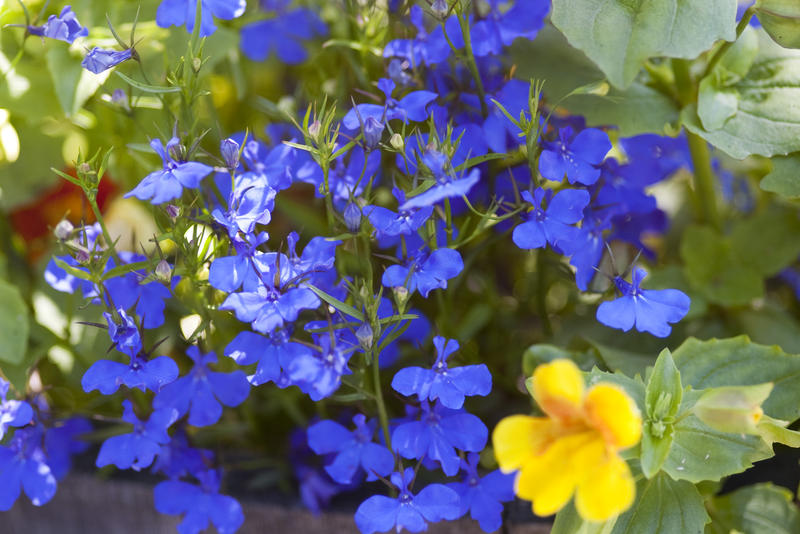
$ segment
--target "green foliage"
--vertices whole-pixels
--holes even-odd
[[[613,85],[624,89],[631,84],[648,58],[659,56],[691,59],[708,49],[719,39],[735,40],[735,28],[736,0],[708,0],[700,3],[687,0],[554,0],[551,18],[554,25],[565,35],[571,44],[583,52],[599,66]]]
[[[0,280],[0,301],[2,305],[0,309],[0,361],[16,365],[21,364],[25,358],[30,324],[28,308],[17,288],[4,280]]]
[[[652,478],[660,469],[667,457],[672,444],[674,420],[680,406],[683,392],[680,374],[667,348],[659,356],[648,379],[645,392],[645,417],[643,423],[641,454],[641,465],[643,473],[647,478]]]
[[[760,185],[762,190],[775,193],[783,197],[794,199],[800,197],[800,154],[795,153],[787,156],[783,156],[772,158],[772,171],[761,180]]]
[[[786,48],[800,48],[800,5],[794,0],[758,0],[755,5],[755,12],[762,26],[775,42]]]
[[[705,534],[728,534],[735,531],[750,534],[792,534],[800,531],[800,513],[794,503],[792,493],[784,488],[765,483],[741,488],[731,493],[711,499],[706,506],[712,521],[706,528]]]

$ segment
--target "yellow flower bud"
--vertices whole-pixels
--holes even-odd
[[[729,386],[710,389],[704,392],[693,408],[693,413],[702,421],[709,426],[722,432],[733,433],[758,434],[756,426],[763,414],[761,404],[768,398],[773,386],[772,382],[749,386]]]

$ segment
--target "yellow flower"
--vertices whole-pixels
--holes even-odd
[[[625,511],[634,502],[635,484],[627,463],[619,456],[618,451],[635,445],[641,437],[642,419],[634,401],[618,386],[608,383],[599,383],[586,390],[580,370],[571,360],[560,359],[538,366],[532,377],[533,398],[548,417],[510,416],[500,421],[492,434],[495,454],[502,472],[519,471],[515,484],[515,492],[521,498],[532,501],[533,512],[543,517],[558,512],[575,494],[575,506],[582,518],[592,521],[604,521]]]

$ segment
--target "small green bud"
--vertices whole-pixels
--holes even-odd
[[[162,259],[157,265],[155,269],[155,274],[158,279],[162,281],[169,282],[171,279],[172,270],[171,267],[167,261]]]
[[[757,425],[763,414],[761,405],[769,396],[773,387],[772,382],[748,386],[729,386],[710,389],[705,391],[693,408],[693,413],[702,421],[709,426],[720,431],[730,433],[757,434]]]
[[[390,144],[395,150],[403,152],[404,147],[404,141],[401,135],[395,132],[390,139]]]
[[[774,41],[785,48],[800,48],[800,3],[796,0],[758,0],[755,5],[755,12],[762,26]]]

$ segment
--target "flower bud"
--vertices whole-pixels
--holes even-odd
[[[54,234],[56,238],[63,241],[69,239],[71,235],[74,230],[74,227],[70,221],[65,219],[60,221],[54,229]]]
[[[755,12],[762,26],[774,41],[785,48],[800,48],[800,3],[796,0],[760,0],[756,2]]]
[[[77,172],[80,174],[87,174],[91,172],[92,168],[90,164],[85,162],[79,164],[77,168]]]
[[[203,62],[201,58],[197,57],[194,57],[192,61],[192,67],[195,73],[199,72],[202,66]]]
[[[168,204],[165,209],[166,212],[168,216],[174,220],[175,219],[180,215],[180,209],[181,208],[176,205],[172,204]]]
[[[111,102],[116,105],[122,108],[126,111],[131,111],[130,107],[128,103],[128,96],[126,92],[122,89],[115,89],[111,95]]]
[[[155,269],[155,275],[158,279],[162,281],[169,282],[171,278],[172,270],[171,266],[166,260],[162,259],[157,265]]]
[[[88,251],[82,247],[76,250],[75,255],[75,259],[78,263],[83,264],[88,264],[91,258],[91,257]]]
[[[757,434],[756,426],[763,414],[761,405],[768,397],[773,387],[772,382],[748,386],[726,386],[706,390],[699,399],[693,408],[694,414],[707,425],[719,431],[730,433]]]
[[[349,202],[344,211],[344,220],[348,230],[354,233],[359,230],[361,223],[361,211],[357,204],[353,202]]]
[[[220,151],[227,168],[230,170],[234,170],[238,165],[239,154],[240,146],[237,142],[230,138],[225,138],[220,145]]]
[[[358,340],[360,345],[365,351],[369,351],[373,344],[373,331],[368,323],[363,323],[357,330],[355,334]]]
[[[404,141],[402,137],[398,133],[394,133],[390,139],[390,144],[395,150],[403,152],[404,147]]]
[[[446,18],[449,11],[449,8],[447,0],[434,0],[431,6],[431,10],[432,14],[438,18],[442,19]]]
[[[409,297],[409,292],[407,288],[403,286],[395,286],[393,290],[395,297],[400,305],[405,304]]]
[[[309,125],[308,130],[309,135],[313,138],[317,138],[321,130],[321,124],[319,120],[315,120]]]
[[[364,121],[363,130],[364,139],[367,150],[372,150],[376,148],[381,139],[384,128],[383,124],[372,116],[370,116]]]
[[[171,143],[167,145],[170,157],[176,161],[186,161],[186,148],[182,144],[178,143]]]

